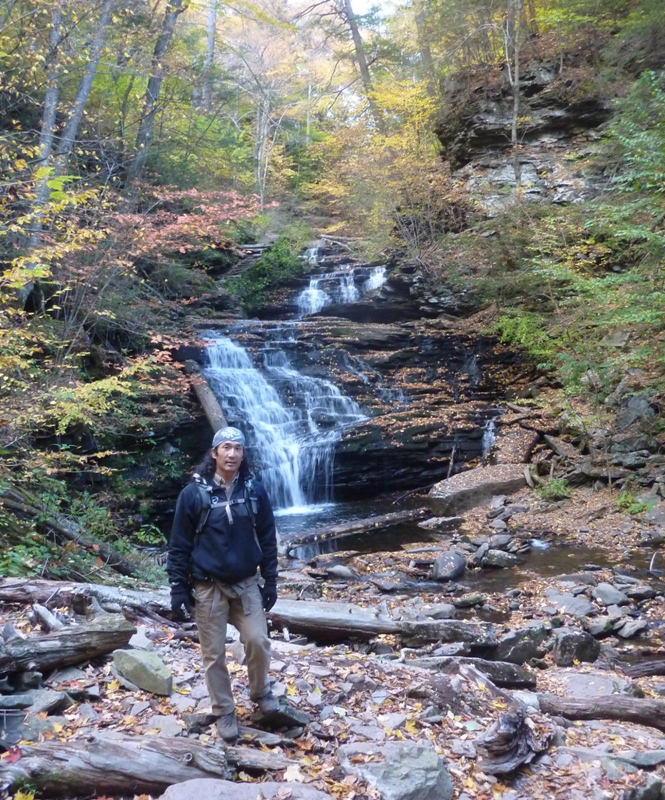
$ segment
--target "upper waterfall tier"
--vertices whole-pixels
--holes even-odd
[[[381,287],[386,279],[386,266],[372,267],[350,265],[330,272],[312,276],[308,287],[301,292],[297,299],[300,317],[316,313],[325,307],[331,305],[338,306],[357,302],[366,294]]]

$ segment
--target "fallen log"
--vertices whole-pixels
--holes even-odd
[[[0,604],[11,603],[53,605],[58,606],[67,605],[71,606],[84,605],[86,601],[95,599],[104,611],[111,613],[128,612],[142,616],[147,612],[162,615],[170,611],[169,589],[165,588],[160,590],[141,591],[94,584],[54,581],[41,579],[8,578],[0,580]]]
[[[227,422],[221,406],[214,393],[202,375],[199,365],[194,360],[187,360],[185,363],[185,371],[192,379],[190,383],[198,399],[212,429],[215,432],[227,426]]]
[[[388,528],[407,522],[419,520],[432,515],[428,508],[422,507],[417,509],[390,513],[383,515],[366,518],[347,523],[316,529],[309,533],[296,535],[284,540],[281,544],[281,551],[288,555],[294,550],[305,545],[334,540],[354,535],[381,533]]]
[[[106,543],[86,535],[77,523],[60,514],[49,512],[37,498],[31,496],[25,492],[19,492],[15,489],[7,489],[0,496],[2,505],[18,513],[36,520],[39,527],[48,529],[57,540],[63,540],[71,541],[102,559],[106,565],[122,575],[133,577],[136,573],[136,567]]]
[[[486,660],[486,659],[449,656],[432,656],[413,659],[405,663],[428,669],[449,674],[460,672],[462,666],[473,666],[481,673],[488,676],[496,686],[508,688],[534,688],[536,684],[536,677],[523,667],[507,662]]]
[[[47,671],[54,668],[82,663],[98,656],[107,654],[126,645],[137,629],[121,615],[109,615],[105,614],[97,617],[90,622],[64,627],[52,633],[28,638],[23,638],[8,631],[0,643],[0,673],[11,673],[29,670]]]
[[[624,674],[633,679],[642,677],[653,676],[658,676],[665,675],[665,660],[660,660],[658,661],[651,661],[632,665],[623,669]]]
[[[58,797],[151,794],[158,795],[170,785],[197,778],[227,778],[230,774],[225,749],[211,748],[189,739],[163,738],[147,736],[119,739],[92,737],[20,746],[20,757],[14,764],[8,759],[0,760],[0,783],[10,791],[14,788],[28,785],[40,795]]]
[[[363,639],[370,639],[380,634],[398,634],[406,642],[414,643],[439,641],[444,642],[466,642],[473,648],[485,649],[494,647],[498,644],[493,626],[488,623],[477,623],[454,620],[396,620],[377,609],[370,609],[348,604],[311,601],[297,601],[280,599],[268,615],[277,627],[286,627],[292,632],[307,634],[316,641],[338,641],[353,636]]]
[[[639,698],[626,697],[617,695],[603,696],[584,698],[562,698],[552,695],[538,693],[537,698],[542,712],[549,714],[577,720],[589,720],[608,719],[639,724],[665,731],[665,702]]]

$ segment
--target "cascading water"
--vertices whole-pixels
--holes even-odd
[[[316,313],[328,305],[340,305],[358,302],[366,293],[378,289],[386,280],[386,267],[360,268],[355,266],[311,277],[309,286],[301,292],[297,299],[300,317]]]
[[[260,468],[262,480],[276,508],[302,509],[315,502],[330,501],[332,493],[332,471],[335,444],[346,427],[363,421],[366,417],[355,401],[345,396],[330,382],[300,374],[290,364],[285,352],[273,344],[265,345],[262,369],[256,369],[248,352],[228,338],[215,338],[209,342],[207,350],[210,366],[203,373],[229,418],[241,425],[249,440],[249,447]]]

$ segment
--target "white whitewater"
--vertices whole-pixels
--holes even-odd
[[[290,363],[285,353],[274,343],[266,345],[261,368],[256,368],[248,351],[228,338],[210,340],[207,349],[210,365],[203,372],[230,420],[237,421],[248,437],[251,454],[274,506],[279,509],[304,510],[313,503],[327,502],[332,499],[332,473],[335,445],[340,439],[344,429],[367,418],[355,401],[344,395],[329,381],[300,374]]]
[[[381,287],[386,280],[386,267],[363,268],[353,265],[348,267],[311,277],[309,286],[301,292],[297,299],[300,317],[316,313],[328,305],[342,305],[356,302],[369,292],[374,291]]]

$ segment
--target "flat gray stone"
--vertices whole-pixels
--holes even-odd
[[[557,613],[564,613],[576,617],[582,617],[597,613],[597,610],[593,603],[587,598],[582,596],[577,596],[571,593],[564,592],[548,589],[545,593],[546,600],[555,607]]]
[[[592,591],[592,595],[597,602],[602,606],[621,605],[626,605],[629,601],[628,596],[623,592],[617,589],[612,585],[608,583],[599,583]]]
[[[422,606],[420,610],[425,616],[434,619],[448,619],[454,616],[456,609],[453,604],[443,603],[441,604],[437,604],[425,606]]]
[[[477,468],[460,473],[438,483],[429,491],[429,502],[434,514],[449,516],[461,513],[484,503],[497,494],[510,494],[526,486],[523,464],[506,464]]]
[[[611,673],[596,670],[591,672],[563,672],[557,673],[557,680],[560,681],[564,696],[579,698],[602,696],[617,694],[626,695],[631,693],[632,683]]]
[[[289,800],[330,800],[330,795],[305,784],[293,782],[239,783],[231,781],[211,779],[196,779],[171,785],[158,800],[257,800],[258,795],[267,800],[272,800],[280,796]]]
[[[139,650],[134,651],[120,649],[113,652],[114,666],[120,675],[141,689],[158,695],[169,696],[172,690],[172,675],[170,670],[156,653]]]
[[[629,619],[626,621],[621,621],[621,623],[616,625],[614,629],[621,638],[632,638],[648,628],[648,622],[643,619]]]
[[[358,776],[377,789],[383,800],[451,800],[453,793],[453,784],[442,760],[431,745],[408,742],[385,742],[380,745],[369,743],[362,743],[342,745],[338,750],[337,754],[340,765],[346,773]],[[364,762],[357,760],[364,757],[379,759]]]

